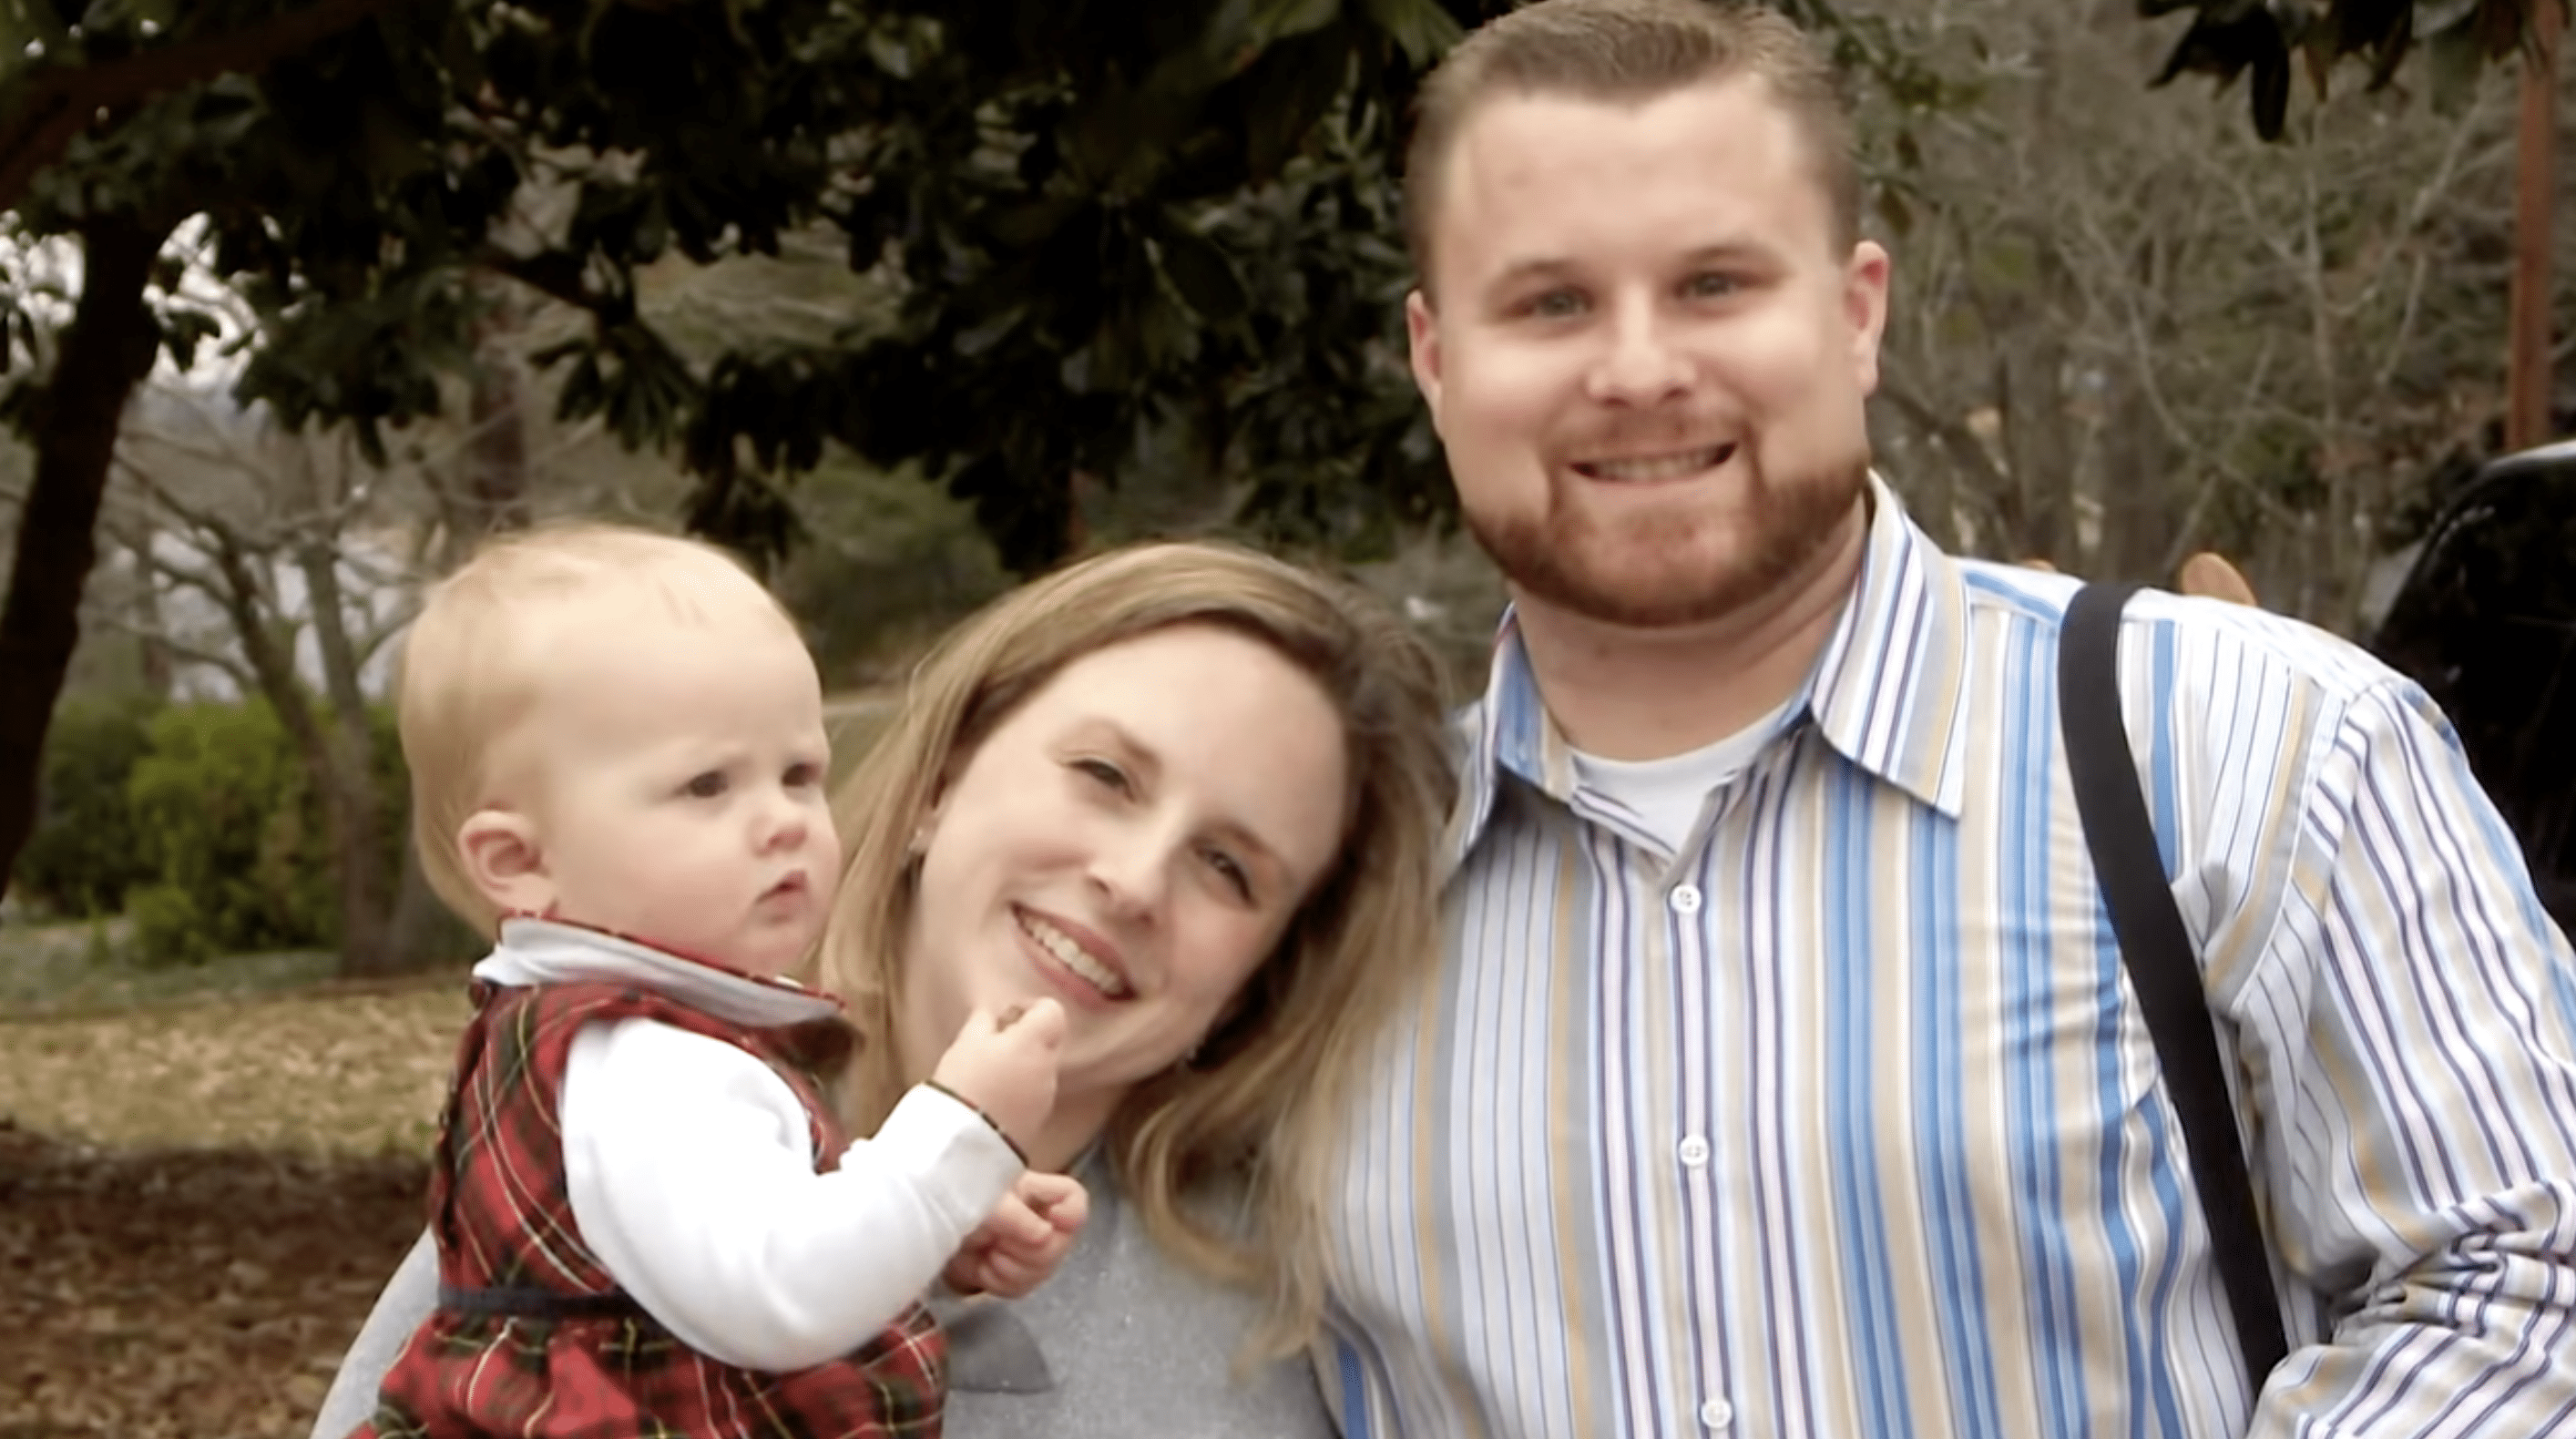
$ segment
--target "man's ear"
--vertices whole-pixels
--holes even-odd
[[[503,810],[487,809],[474,812],[459,829],[457,843],[459,858],[474,887],[503,914],[545,914],[553,909],[557,896],[533,822],[527,816]]]
[[[1435,430],[1439,427],[1444,386],[1438,320],[1427,292],[1418,288],[1408,293],[1405,304],[1409,365],[1434,422]]]
[[[1850,333],[1851,356],[1859,391],[1865,395],[1876,392],[1880,374],[1880,351],[1887,320],[1892,262],[1885,249],[1874,241],[1862,240],[1856,244],[1845,269],[1843,299],[1844,318]]]

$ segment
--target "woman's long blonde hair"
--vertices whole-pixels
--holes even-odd
[[[1312,1336],[1324,1294],[1321,1210],[1333,1138],[1369,1041],[1435,962],[1438,950],[1438,840],[1453,794],[1439,664],[1389,608],[1356,587],[1232,545],[1198,542],[1137,546],[1088,559],[1013,592],[962,624],[918,667],[891,723],[837,795],[847,869],[816,960],[817,981],[843,998],[864,1041],[844,1080],[843,1104],[854,1124],[873,1129],[908,1085],[894,1040],[913,895],[913,839],[938,793],[994,728],[1075,659],[1175,625],[1214,625],[1266,644],[1321,686],[1342,717],[1350,759],[1345,846],[1197,1060],[1142,1081],[1115,1111],[1102,1140],[1121,1192],[1164,1248],[1201,1272],[1263,1292],[1270,1311],[1249,1352],[1285,1354]],[[1241,1212],[1216,1214],[1204,1200],[1241,1185]]]

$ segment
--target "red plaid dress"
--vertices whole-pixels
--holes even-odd
[[[728,1365],[692,1350],[625,1298],[577,1232],[568,1198],[559,1120],[561,1082],[573,1037],[587,1024],[639,1016],[733,1043],[763,1059],[791,1085],[807,1111],[821,1168],[834,1165],[846,1142],[796,1055],[796,1032],[733,1025],[639,984],[605,981],[527,986],[475,985],[476,1014],[464,1034],[439,1142],[429,1202],[443,1290],[470,1289],[521,1313],[466,1313],[446,1301],[413,1336],[384,1381],[376,1417],[357,1434],[392,1439],[521,1439],[846,1439],[938,1436],[946,1378],[946,1340],[926,1311],[916,1304],[873,1340],[844,1359],[792,1373],[767,1373]],[[568,1301],[598,1311],[529,1318],[530,1309],[566,1310]],[[514,1300],[531,1291],[547,1297],[535,1305]]]

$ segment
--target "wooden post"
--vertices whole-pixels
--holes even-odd
[[[2538,0],[2533,4],[2520,91],[2515,262],[2511,279],[2506,448],[2510,453],[2551,440],[2552,377],[2550,319],[2550,265],[2554,192],[2555,89],[2563,0]]]

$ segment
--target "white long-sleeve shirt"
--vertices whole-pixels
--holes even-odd
[[[834,1171],[819,1174],[806,1110],[792,1089],[768,1064],[742,1048],[649,1019],[631,1018],[588,1025],[572,1041],[559,1108],[570,1206],[584,1239],[609,1273],[644,1310],[695,1350],[739,1367],[786,1372],[843,1356],[886,1326],[929,1286],[962,1241],[1007,1193],[1024,1165],[1001,1135],[969,1107],[927,1086],[908,1093],[876,1135],[851,1142]],[[640,983],[695,1007],[750,1025],[788,1025],[833,1013],[833,1001],[788,986],[735,976],[593,931],[535,920],[512,920],[475,977],[504,985],[611,980]]]

